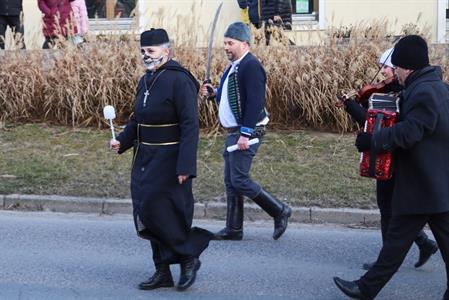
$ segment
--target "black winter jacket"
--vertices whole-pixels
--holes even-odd
[[[0,15],[9,16],[18,16],[21,14],[22,10],[22,0],[0,0]]]
[[[288,23],[291,24],[292,22],[292,6],[290,0],[261,0],[261,11],[262,17],[264,21],[273,20],[274,15],[278,15],[281,17],[284,24]]]
[[[257,27],[259,26],[260,19],[259,12],[259,0],[238,0],[239,8],[244,9],[248,8],[248,13],[250,22]]]
[[[449,212],[449,96],[449,91],[446,83],[441,80],[441,71],[439,67],[429,66],[411,73],[407,79],[401,96],[399,122],[392,127],[382,129],[373,136],[372,143],[376,152],[380,152],[392,149],[395,157],[395,183],[392,207],[394,215],[431,214]]]

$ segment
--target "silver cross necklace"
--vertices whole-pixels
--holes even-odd
[[[163,71],[159,72],[151,83],[150,87],[148,89],[147,85],[146,78],[144,78],[145,90],[144,96],[143,107],[147,107],[146,106],[147,99],[150,93],[150,91],[153,87],[155,83],[162,73],[166,71],[165,70],[161,70]]]

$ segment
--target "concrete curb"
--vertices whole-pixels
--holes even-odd
[[[0,209],[7,210],[41,211],[71,213],[89,213],[113,215],[114,214],[132,214],[132,204],[130,199],[93,198],[49,195],[21,195],[17,194],[5,195],[0,195]],[[347,208],[343,208],[293,207],[293,214],[289,221],[303,223],[324,223],[370,225],[379,223],[380,216],[378,210],[370,210]],[[194,218],[199,219],[215,219],[224,220],[226,217],[226,204],[219,202],[211,202],[207,203],[195,203],[194,212]],[[255,204],[245,204],[245,220],[255,221],[258,220],[272,220],[272,218]]]
[[[4,209],[5,205],[4,207],[4,200],[5,196],[4,195],[0,195],[0,209]]]

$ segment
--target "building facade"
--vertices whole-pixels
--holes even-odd
[[[292,0],[293,12],[293,30],[287,33],[296,44],[310,44],[315,42],[321,33],[331,27],[346,27],[373,22],[387,23],[392,33],[399,34],[406,24],[413,24],[428,31],[433,43],[445,43],[447,39],[448,0],[296,0]],[[152,27],[163,27],[167,29],[175,42],[193,42],[198,46],[206,45],[211,23],[216,9],[222,1],[223,5],[217,29],[217,42],[221,42],[221,37],[227,25],[234,21],[240,20],[240,12],[236,0],[86,0],[90,21],[90,28],[91,34],[105,33],[123,33],[128,31],[136,33]],[[24,16],[25,38],[28,48],[40,48],[43,40],[41,14],[37,6],[37,0],[23,0]]]

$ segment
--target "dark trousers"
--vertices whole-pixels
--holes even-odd
[[[448,277],[449,271],[449,212],[421,215],[412,215],[392,216],[383,246],[376,262],[371,269],[364,274],[357,282],[362,293],[367,297],[374,298],[400,267],[407,254],[418,234],[422,230],[426,223],[429,224],[430,228],[436,239],[446,266],[446,274]]]
[[[272,33],[275,29],[276,26],[282,30],[291,30],[291,24],[280,22],[274,22],[274,21],[270,19],[269,21],[265,21],[264,24],[264,32],[265,36],[266,46],[269,46],[270,44]],[[295,45],[295,43],[291,40],[289,38],[289,44],[291,45]]]
[[[264,22],[264,32],[266,44],[266,46],[269,46],[270,44],[271,38],[273,27],[275,25],[269,24],[267,23],[269,22]]]
[[[0,15],[0,49],[5,49],[5,45],[4,40],[7,27],[8,25],[15,34],[14,39],[21,39],[16,41],[21,44],[21,49],[25,49],[25,44],[23,38],[24,33],[24,29],[23,24],[22,24],[20,15],[18,16],[12,16]]]
[[[167,255],[167,253],[164,254],[165,256],[171,256],[173,261],[175,261],[179,260],[179,256],[172,251],[167,247],[165,247],[161,244],[153,241],[151,241],[151,245],[153,257],[153,261],[155,266],[165,263],[162,258],[162,251],[169,252],[169,255]]]
[[[376,184],[376,192],[377,204],[379,208],[380,212],[381,220],[381,228],[382,240],[384,243],[386,236],[387,232],[390,222],[392,215],[392,202],[394,186],[394,177],[389,180],[378,180]],[[428,237],[425,232],[421,230],[416,237],[415,242],[418,246],[421,246],[427,241]]]
[[[45,40],[43,44],[42,49],[48,49],[56,47],[61,46],[61,44],[69,38],[65,37],[53,36],[55,37],[45,37]]]
[[[184,255],[180,255],[176,253],[168,247],[156,242],[152,241],[151,240],[151,245],[153,257],[152,256],[153,260],[155,266],[162,264],[168,264],[179,263],[189,258],[190,258],[190,256]],[[163,260],[162,256],[166,257],[170,257],[170,261],[168,262]]]
[[[151,242],[151,246],[152,250],[154,264],[157,265],[162,263],[162,260],[160,251],[159,244],[155,242]]]
[[[45,37],[45,40],[43,44],[42,49],[49,49],[54,47],[54,45],[56,45],[58,38],[56,37]]]
[[[251,199],[255,198],[261,190],[261,186],[252,180],[249,174],[253,160],[262,141],[262,137],[258,137],[261,142],[250,146],[249,150],[242,151],[238,150],[233,152],[227,152],[226,147],[236,144],[240,136],[240,133],[232,133],[227,135],[225,143],[226,146],[223,155],[225,165],[224,168],[224,179],[227,197],[234,197],[240,195],[245,196]]]

